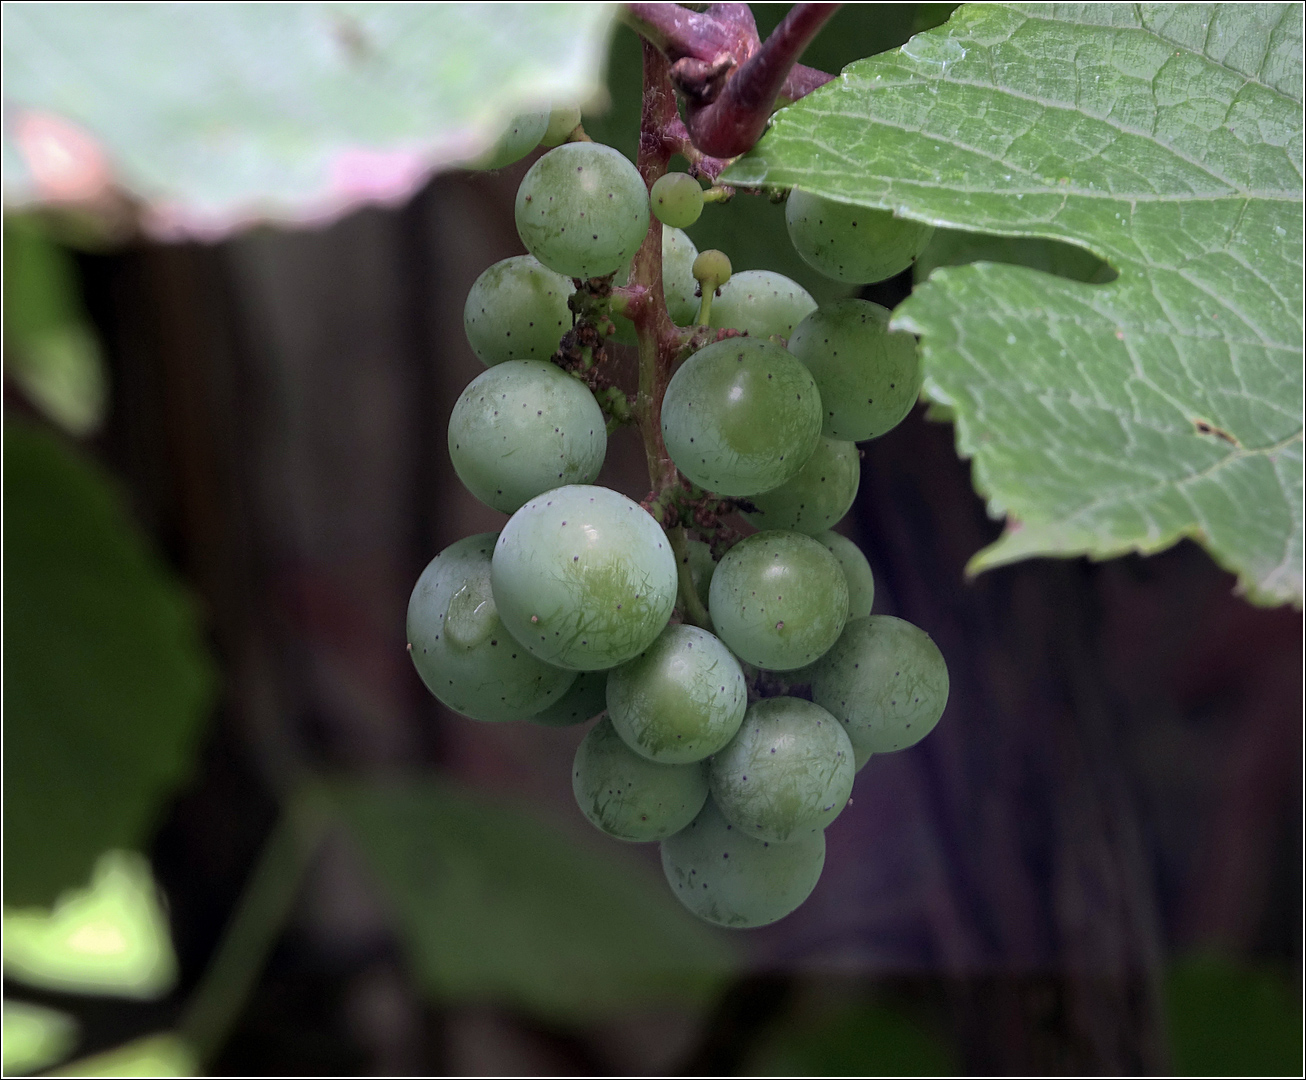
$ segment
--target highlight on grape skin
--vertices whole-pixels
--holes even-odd
[[[604,487],[576,485],[554,489],[527,502],[508,522],[496,543],[491,570],[493,596],[508,631],[545,663],[576,670],[599,670],[629,660],[652,643],[665,626],[674,608],[678,582],[674,555],[662,529],[644,509],[625,496]]]
[[[511,637],[499,617],[490,589],[490,561],[497,534],[485,533],[467,537],[446,548],[429,563],[415,585],[408,605],[407,636],[412,661],[428,690],[445,705],[472,718],[485,721],[525,720],[561,699],[575,679],[575,674],[540,662]]]

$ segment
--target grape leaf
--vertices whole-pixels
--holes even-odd
[[[822,195],[972,232],[1059,240],[1085,247],[1119,273],[1109,285],[1078,282],[1021,267],[981,264],[937,270],[896,312],[896,325],[920,334],[928,396],[955,417],[958,451],[973,460],[974,484],[1009,529],[971,563],[976,571],[1029,556],[1155,552],[1191,535],[1235,573],[1250,599],[1267,604],[1302,601],[1302,7],[1294,4],[1073,5],[977,4],[963,6],[945,27],[914,37],[897,52],[851,64],[840,78],[779,114],[767,136],[722,179],[751,186],[802,187]]]
[[[145,204],[144,225],[158,236],[213,236],[258,219],[318,221],[366,201],[396,202],[408,196],[437,168],[471,160],[491,146],[515,111],[586,100],[597,90],[616,4],[420,4],[298,3],[163,5],[33,4],[5,8],[5,204],[11,208],[48,200],[91,201],[111,183]]]
[[[49,905],[63,890],[87,884],[96,857],[110,848],[137,849],[147,841],[163,800],[188,776],[215,682],[190,599],[146,549],[107,478],[50,434],[11,420],[5,423],[4,442],[4,898],[6,905]]]
[[[416,976],[431,996],[440,1001],[505,1001],[556,1018],[585,1017],[657,1001],[706,1001],[733,966],[733,955],[718,936],[681,909],[663,882],[614,851],[607,859],[591,853],[525,813],[436,781],[384,786],[361,783],[336,787],[334,801],[389,897]]]

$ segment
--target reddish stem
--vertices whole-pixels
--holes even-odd
[[[786,89],[793,66],[806,47],[840,5],[806,3],[795,5],[764,43],[729,77],[719,95],[708,104],[690,103],[688,107],[688,127],[695,146],[706,154],[726,159],[746,152],[759,138],[782,89]]]

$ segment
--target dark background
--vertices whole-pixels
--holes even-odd
[[[292,917],[214,1072],[236,1074],[712,1074],[780,1068],[811,1072],[1125,1073],[1264,1068],[1266,1038],[1228,1017],[1244,977],[1278,980],[1295,1015],[1301,975],[1301,614],[1250,607],[1203,551],[1187,541],[1152,559],[1032,561],[965,580],[964,562],[997,534],[953,449],[952,430],[917,411],[894,432],[866,446],[859,500],[842,528],[867,551],[877,578],[876,611],[907,617],[931,633],[950,664],[952,697],[937,730],[914,750],[875,758],[859,777],[852,806],[830,827],[827,870],[808,904],[773,928],[742,934],[751,968],[710,1010],[674,1006],[562,1028],[504,1006],[431,1004],[415,988],[375,885],[349,844],[333,840],[314,865]],[[139,523],[199,597],[224,686],[194,779],[171,807],[151,853],[169,908],[183,975],[178,994],[153,1006],[74,1001],[92,1049],[168,1024],[204,968],[274,819],[288,759],[377,778],[430,769],[537,807],[542,819],[603,849],[571,802],[569,761],[584,730],[477,724],[447,711],[427,695],[404,653],[406,598],[424,563],[455,539],[503,524],[456,483],[444,444],[452,402],[481,368],[461,333],[462,300],[483,268],[519,251],[510,202],[530,159],[499,174],[439,175],[403,209],[361,211],[321,231],[257,230],[216,246],[146,244],[79,258],[84,298],[111,365],[112,411],[92,448],[123,480]],[[781,208],[741,196],[690,231],[701,246],[723,246],[740,269],[769,264],[813,286],[785,251]],[[806,59],[827,68],[899,43],[933,13],[879,5],[841,14]],[[632,142],[633,43],[622,30],[612,60],[614,111],[586,128],[626,150]],[[647,488],[639,442],[629,429],[613,437],[601,482],[639,498]],[[911,285],[897,279],[862,294],[892,307]],[[8,410],[27,411],[7,384]]]

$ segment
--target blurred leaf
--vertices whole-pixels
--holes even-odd
[[[34,405],[71,434],[82,437],[98,428],[103,418],[107,396],[104,371],[99,346],[78,297],[76,272],[70,253],[47,238],[33,222],[6,216],[3,236],[4,366]]]
[[[4,431],[4,900],[8,906],[49,905],[66,889],[85,885],[97,856],[108,849],[139,849],[148,839],[163,803],[191,773],[198,736],[210,704],[214,679],[191,602],[142,542],[107,475],[49,433],[9,420]]]
[[[751,1074],[766,1076],[954,1076],[959,1070],[948,1048],[900,1013],[884,1005],[872,1004],[840,1012],[817,1026],[799,1024],[778,1030],[764,1043],[748,1066]]]
[[[415,973],[429,994],[441,1001],[501,1001],[559,1018],[585,1017],[657,1001],[705,1001],[732,966],[732,955],[719,936],[696,921],[674,900],[664,882],[615,848],[610,858],[597,855],[517,810],[435,780],[398,786],[354,784],[337,788],[334,798],[391,900]]]
[[[4,974],[32,985],[67,992],[94,993],[139,998],[155,998],[169,991],[176,980],[176,966],[167,921],[161,908],[150,865],[140,854],[110,851],[99,858],[90,887],[63,895],[51,911],[36,909],[4,910]]]
[[[77,1026],[73,1018],[63,1013],[27,1003],[6,998],[3,1002],[2,1068],[5,1075],[30,1073],[43,1068],[62,1058],[71,1050],[76,1038]]]
[[[406,199],[435,169],[474,159],[492,146],[515,112],[588,99],[598,89],[615,4],[504,4],[295,3],[289,4],[31,4],[5,9],[5,205],[95,199],[112,184],[146,204],[146,225],[157,234],[217,235],[258,219],[312,221],[334,216],[362,202]]]
[[[918,35],[896,52],[852,65],[836,80],[778,114],[766,136],[722,178],[767,187],[799,186],[824,196],[962,229],[1080,244],[1118,269],[1118,280],[1098,288],[1005,265],[940,269],[898,309],[897,324],[921,335],[928,397],[955,410],[958,451],[974,460],[974,480],[995,516],[1011,515],[1011,528],[971,563],[976,570],[1035,555],[1110,555],[1161,550],[1185,535],[1198,538],[1257,603],[1302,602],[1302,6],[1292,4],[1136,5],[966,4],[941,29]]]
[[[1303,1071],[1302,1006],[1299,990],[1273,971],[1249,969],[1214,957],[1200,957],[1178,964],[1167,977],[1166,992],[1172,1064],[1177,1076],[1301,1076]]]
[[[48,1074],[56,1076],[186,1077],[200,1075],[197,1057],[185,1041],[173,1034],[163,1033],[138,1039],[106,1052],[79,1059]]]

